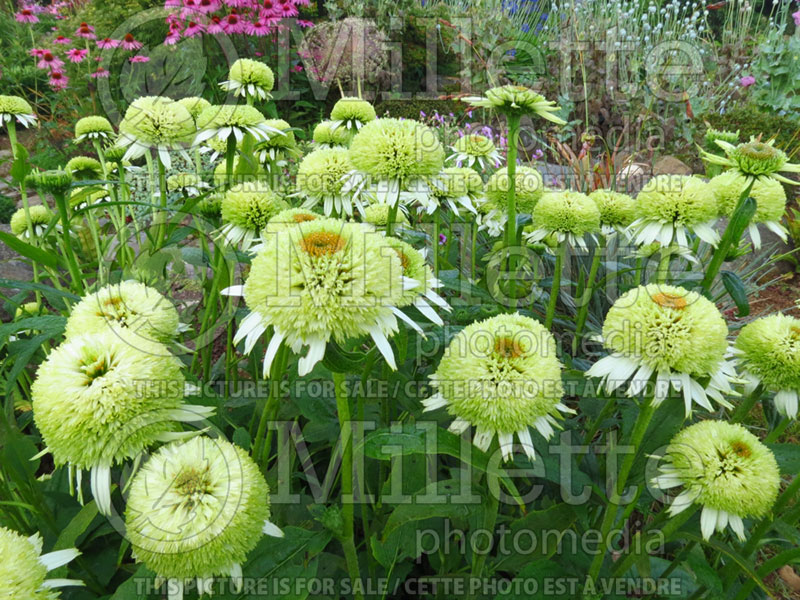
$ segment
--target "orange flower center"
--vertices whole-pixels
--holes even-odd
[[[336,234],[328,232],[315,232],[303,237],[301,244],[301,248],[308,254],[315,257],[330,256],[344,248],[345,244],[345,240],[340,236]]]
[[[738,456],[743,458],[747,458],[751,456],[752,452],[748,445],[741,441],[735,441],[731,446],[734,453]]]
[[[495,354],[507,359],[520,357],[525,353],[517,342],[508,338],[499,338],[495,341],[494,350]]]
[[[679,310],[686,308],[687,302],[684,297],[667,293],[660,292],[655,294],[650,298],[661,307]]]

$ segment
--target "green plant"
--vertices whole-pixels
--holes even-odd
[[[787,115],[781,115],[774,112],[764,110],[752,104],[744,104],[731,108],[723,113],[710,113],[702,116],[713,128],[734,131],[739,131],[741,140],[745,141],[768,132],[769,137],[775,136],[776,146],[791,156],[796,156],[800,145],[800,123],[795,119]],[[696,143],[702,145],[702,137],[705,133],[705,129],[700,118],[696,118],[695,124],[697,135]]]
[[[0,194],[0,223],[6,224],[10,222],[11,217],[16,210],[16,204],[13,199],[3,194]]]

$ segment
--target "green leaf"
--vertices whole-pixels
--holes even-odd
[[[454,521],[460,520],[464,521],[468,519],[472,513],[481,508],[479,504],[466,504],[461,501],[449,503],[450,496],[458,496],[462,494],[460,480],[447,480],[432,483],[422,492],[412,496],[411,503],[398,505],[388,518],[382,530],[382,536],[384,543],[392,532],[404,525],[436,517],[448,518]],[[423,496],[429,498],[434,495],[440,498],[440,502],[433,503],[427,502],[420,502],[419,498]]]
[[[4,242],[7,246],[19,254],[33,260],[38,263],[53,269],[57,269],[58,265],[58,260],[55,254],[49,253],[37,247],[31,245],[11,234],[6,232],[0,231],[0,241]]]
[[[79,301],[81,297],[65,290],[60,290],[44,284],[8,279],[4,278],[0,278],[0,288],[11,289],[15,289],[23,291],[40,291],[56,309],[65,309],[66,306],[63,300],[65,298],[74,301]]]
[[[343,349],[334,342],[329,342],[326,347],[325,354],[322,362],[326,368],[335,373],[353,373],[360,374],[362,370],[366,356],[364,353],[349,352]]]
[[[16,321],[0,325],[0,347],[6,344],[11,335],[26,331],[35,331],[47,334],[52,338],[58,336],[64,331],[67,319],[65,317],[57,315],[46,315],[42,316],[26,318]]]
[[[525,516],[510,523],[506,538],[510,540],[525,540],[526,552],[522,553],[514,553],[510,551],[498,557],[494,564],[495,570],[516,571],[532,561],[550,558],[558,551],[564,553],[569,551],[569,535],[566,536],[564,547],[560,547],[561,539],[553,532],[569,533],[569,529],[576,520],[577,515],[572,507],[565,503],[560,503],[543,510],[530,512]],[[521,544],[506,544],[507,548],[517,546]],[[535,548],[531,540],[536,540]],[[530,545],[530,551],[526,550]]]
[[[11,393],[16,383],[17,378],[20,374],[29,364],[31,358],[44,342],[53,338],[48,332],[34,337],[30,339],[22,340],[14,342],[9,345],[9,353],[15,357],[14,364],[7,377],[5,392],[8,396]]]
[[[782,475],[797,475],[800,471],[800,444],[767,444],[767,446],[774,454]]]
[[[26,148],[21,144],[15,144],[15,154],[16,158],[9,172],[10,175],[15,182],[20,185],[24,182],[28,174],[32,171],[32,167],[28,161],[29,154]]]
[[[428,443],[434,453],[452,456],[470,465],[499,479],[514,498],[521,504],[520,495],[514,483],[502,469],[490,464],[490,456],[470,444],[470,449],[462,455],[462,438],[446,430],[438,427],[433,431],[428,427],[420,427],[413,423],[403,424],[402,430],[379,429],[371,433],[361,442],[366,456],[380,460],[391,460],[394,456],[414,454],[429,454]]]
[[[741,318],[750,314],[750,306],[744,284],[740,278],[736,273],[725,270],[721,272],[721,279],[726,290],[736,304],[738,312],[737,317]]]
[[[697,583],[706,587],[713,594],[721,595],[723,591],[723,585],[716,571],[708,562],[703,551],[699,546],[695,546],[687,557],[686,562],[694,575]]]

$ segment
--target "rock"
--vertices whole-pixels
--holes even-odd
[[[10,150],[0,150],[0,178],[5,178],[9,176],[10,171],[12,164],[12,156]]]
[[[782,580],[795,592],[800,592],[800,577],[791,566],[785,565],[779,569],[778,573]]]
[[[654,176],[667,174],[674,175],[692,175],[692,169],[682,161],[672,156],[663,156],[654,163],[652,171]]]
[[[617,172],[616,179],[616,186],[617,190],[633,195],[638,193],[650,178],[651,174],[649,166],[643,163],[633,163],[622,168]]]
[[[21,281],[30,281],[32,277],[32,269],[27,263],[23,262],[19,255],[5,244],[0,243],[0,278],[4,278]],[[2,223],[0,230],[5,232],[10,233],[10,226]]]

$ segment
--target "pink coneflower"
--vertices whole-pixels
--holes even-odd
[[[796,27],[800,27],[800,10],[796,11],[798,12],[792,13],[792,16]]]
[[[223,0],[224,4],[228,6],[236,8],[243,7],[247,7],[251,4],[251,0]]]
[[[171,31],[165,38],[163,42],[164,45],[175,45],[179,41],[181,37],[181,32],[176,29]]]
[[[222,33],[225,31],[222,25],[220,17],[214,16],[211,20],[206,29],[208,34],[217,34]]]
[[[279,7],[281,16],[285,18],[289,17],[293,17],[298,15],[298,11],[296,7],[291,0],[282,0]]]
[[[224,32],[228,34],[244,33],[246,25],[237,14],[233,13],[227,16],[223,21],[222,27]]]
[[[111,73],[107,70],[101,67],[99,67],[96,71],[90,74],[90,77],[97,79],[98,78],[108,78],[110,74]]]
[[[128,60],[132,63],[146,63],[150,61],[150,58],[146,56],[141,55],[137,55],[132,57]]]
[[[748,87],[756,83],[756,80],[754,76],[748,75],[749,76],[745,76],[740,79],[740,83],[741,87]]]
[[[64,65],[63,61],[54,55],[49,51],[45,51],[40,58],[39,62],[37,63],[37,67],[43,69],[49,69],[52,71],[58,71]]]
[[[130,33],[127,33],[124,37],[121,43],[122,48],[126,50],[138,50],[142,48],[143,44],[140,42],[135,40],[134,36]]]
[[[23,3],[21,8],[29,10],[35,14],[39,14],[45,12],[46,8],[38,4],[27,4]]]
[[[96,37],[93,26],[91,26],[84,22],[82,22],[78,28],[75,33],[76,36],[86,39],[96,39]]]
[[[88,50],[84,49],[78,49],[74,48],[67,51],[66,55],[69,61],[73,63],[81,63],[85,59],[88,54]]]
[[[52,71],[50,74],[49,85],[54,89],[58,90],[62,90],[66,88],[69,82],[68,78],[63,72],[59,71]]]
[[[292,66],[292,71],[297,72],[299,72],[298,73],[303,71],[303,69],[302,65],[298,64],[293,67]]]
[[[116,48],[120,45],[120,40],[115,40],[107,37],[96,41],[97,47],[102,50]]]
[[[68,38],[62,35],[58,35],[53,41],[54,44],[67,45],[72,43],[72,42],[71,38]]]
[[[314,22],[305,20],[298,19],[297,22],[298,26],[302,28],[310,28],[314,26]]]
[[[245,30],[248,35],[260,37],[267,35],[271,29],[263,22],[258,20],[254,22],[246,24],[246,30]]]
[[[193,21],[189,21],[186,28],[183,33],[184,36],[188,38],[194,37],[203,33],[204,29],[203,25],[200,24]]]
[[[44,49],[32,48],[29,52],[30,55],[35,58],[42,58],[47,51]]]
[[[23,8],[21,11],[15,14],[15,18],[17,22],[24,23],[33,24],[38,22],[39,20],[32,10],[28,8]]]
[[[196,9],[200,12],[206,14],[216,11],[220,8],[220,3],[216,0],[199,0],[196,4]]]

